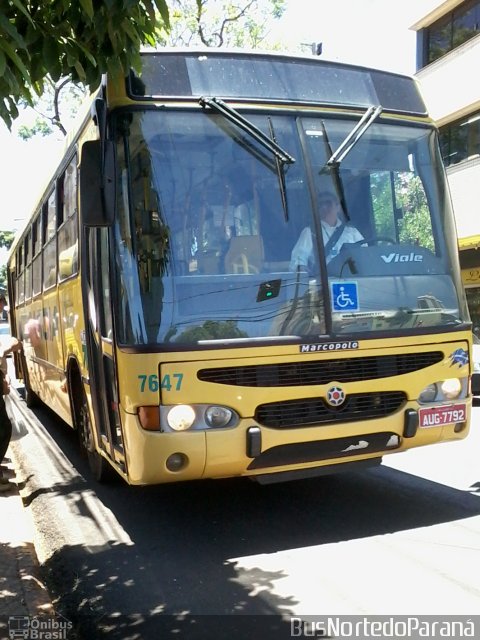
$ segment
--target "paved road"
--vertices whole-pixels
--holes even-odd
[[[467,440],[388,457],[382,467],[364,472],[263,487],[247,480],[226,480],[143,488],[128,487],[121,482],[105,487],[91,483],[86,462],[79,456],[74,434],[45,409],[30,413],[21,400],[16,409],[28,425],[28,434],[15,444],[17,456],[21,459],[25,498],[34,517],[38,534],[38,552],[59,610],[79,627],[82,638],[102,638],[108,627],[108,638],[267,638],[266,631],[246,629],[245,625],[260,625],[264,618],[235,617],[231,614],[336,615],[418,615],[473,614],[480,611],[480,581],[477,574],[480,549],[480,436],[478,432],[480,409],[475,409],[472,432]],[[161,622],[168,627],[160,637],[157,626]]]

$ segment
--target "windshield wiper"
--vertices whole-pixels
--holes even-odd
[[[371,106],[367,110],[357,124],[327,161],[325,165],[332,166],[338,166],[362,136],[378,117],[382,111],[382,108],[379,104],[377,107]]]
[[[335,189],[345,216],[347,220],[350,220],[350,216],[348,212],[342,179],[340,175],[339,165],[335,163],[329,165],[328,160],[319,172],[321,175],[325,170],[331,174],[334,183]],[[330,157],[334,156],[324,121],[320,120],[326,152]]]
[[[277,173],[278,181],[279,181],[282,204],[285,219],[288,223],[289,217],[288,204],[286,184],[284,162],[281,161],[277,155],[275,155],[275,161]],[[272,142],[276,143],[276,139],[274,127],[271,117],[269,115],[268,120],[270,133]]]
[[[370,106],[359,121],[343,141],[335,152],[333,152],[326,129],[324,122],[321,119],[322,132],[327,154],[329,158],[323,166],[319,173],[321,174],[326,170],[331,171],[335,186],[342,208],[347,220],[351,219],[349,215],[342,181],[339,169],[340,164],[353,147],[382,112],[382,108],[379,104],[378,107]]]
[[[291,155],[265,134],[255,125],[219,98],[213,97],[200,97],[199,102],[202,107],[207,106],[221,114],[232,123],[247,133],[256,140],[266,149],[272,153],[282,164],[291,164],[296,161]]]

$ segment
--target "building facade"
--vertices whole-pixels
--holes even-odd
[[[417,33],[417,78],[429,110],[440,131],[442,154],[448,176],[457,223],[462,273],[475,332],[480,336],[480,0],[447,0],[435,3],[431,11],[419,19],[412,27]]]

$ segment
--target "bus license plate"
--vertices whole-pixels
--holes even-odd
[[[462,422],[466,420],[466,404],[457,404],[449,406],[419,409],[419,427],[433,427]]]

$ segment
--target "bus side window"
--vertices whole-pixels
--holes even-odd
[[[56,257],[56,193],[53,189],[43,206],[42,213],[44,221],[44,236],[43,265],[44,289],[48,288],[56,283],[57,270]]]
[[[25,299],[24,280],[24,275],[23,252],[23,244],[20,244],[16,254],[16,279],[17,297],[19,303],[23,303]]]
[[[65,172],[59,181],[59,210],[59,218],[62,222],[58,232],[58,268],[60,281],[67,278],[77,272],[78,268],[78,233],[77,210],[77,160],[75,156],[68,165]]]
[[[25,273],[25,299],[30,299],[32,295],[32,269],[31,265],[32,255],[32,232],[31,227],[30,229],[25,237],[24,244]]]
[[[39,212],[34,221],[32,227],[32,249],[33,253],[32,272],[32,295],[35,296],[41,292],[42,288],[42,269],[41,265],[42,257],[41,253],[42,245],[42,225],[41,227],[42,218]]]

